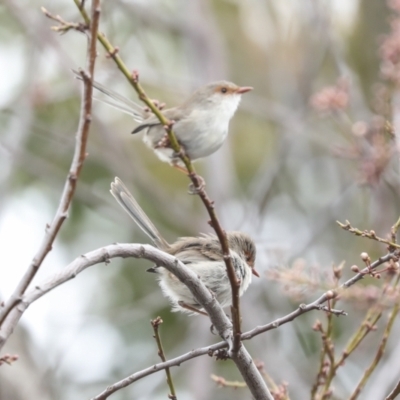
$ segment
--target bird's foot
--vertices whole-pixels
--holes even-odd
[[[166,148],[170,147],[170,141],[168,136],[169,135],[165,133],[162,138],[154,147],[156,149],[162,148]]]
[[[197,195],[202,192],[205,188],[206,184],[205,185],[205,181],[200,175],[193,173],[194,174],[189,174],[189,176],[192,180],[192,182],[189,186],[188,193],[192,195]]]
[[[178,305],[183,308],[190,311],[206,316],[208,316],[209,315],[205,312],[200,310],[195,307],[189,305],[183,301],[178,301]]]

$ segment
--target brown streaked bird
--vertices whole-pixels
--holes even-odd
[[[218,238],[211,234],[203,234],[198,237],[179,237],[175,243],[170,244],[164,239],[151,221],[119,178],[115,178],[111,185],[111,193],[117,201],[148,237],[152,240],[156,247],[174,256],[195,272],[205,285],[215,296],[222,307],[230,306],[232,302],[231,286],[227,273],[222,251]],[[255,243],[246,233],[232,231],[226,232],[233,264],[237,278],[240,283],[239,292],[240,296],[246,291],[252,281],[252,274],[260,276],[254,268],[256,253]],[[147,271],[157,273],[160,286],[164,294],[170,301],[172,305],[172,311],[179,311],[194,314],[206,314],[189,289],[174,275],[160,265],[156,265]]]

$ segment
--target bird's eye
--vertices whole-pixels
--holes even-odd
[[[226,93],[227,92],[227,88],[226,87],[222,87],[221,89],[221,93]]]
[[[251,266],[255,265],[254,264],[253,254],[251,253],[246,251],[245,254],[246,262]]]

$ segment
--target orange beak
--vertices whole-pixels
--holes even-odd
[[[260,277],[259,273],[253,268],[252,269],[252,274],[258,277]]]
[[[252,90],[253,90],[253,87],[245,86],[243,87],[239,87],[236,91],[236,93],[241,94],[243,94]]]

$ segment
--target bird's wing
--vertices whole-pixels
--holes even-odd
[[[168,120],[172,121],[177,122],[183,119],[185,115],[184,111],[181,111],[181,109],[176,107],[165,110],[161,112]],[[144,120],[144,122],[135,128],[132,132],[132,134],[138,133],[144,129],[149,128],[155,126],[161,126],[161,123],[157,117],[153,115],[153,116],[150,117]]]

